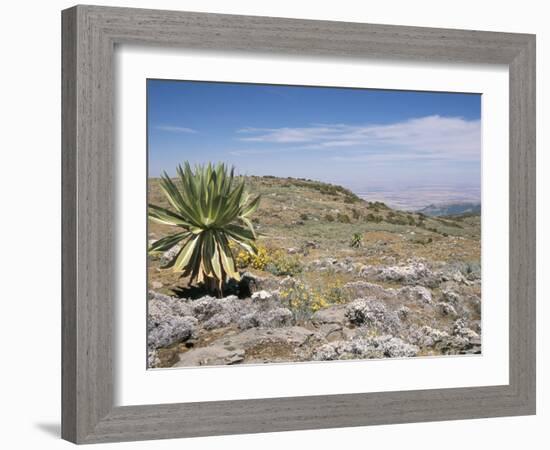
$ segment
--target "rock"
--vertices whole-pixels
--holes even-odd
[[[430,305],[433,303],[432,296],[431,292],[425,287],[421,286],[405,286],[397,291],[397,296],[406,298],[408,301],[425,305]]]
[[[160,259],[160,263],[161,267],[168,265],[172,260],[179,252],[181,249],[181,245],[177,244],[167,251],[163,253]]]
[[[346,305],[337,305],[325,308],[319,310],[314,313],[311,319],[312,323],[316,326],[327,324],[343,324],[347,322],[346,311]]]
[[[317,242],[313,241],[307,241],[304,245],[305,248],[313,249],[317,249],[319,248],[319,244]]]
[[[380,299],[395,298],[397,290],[391,288],[387,289],[380,285],[361,280],[358,281],[355,281],[346,283],[343,287],[350,295],[352,299],[353,298],[375,297]]]
[[[441,315],[445,316],[449,316],[454,318],[457,317],[457,313],[454,307],[451,305],[447,303],[441,302],[439,302],[435,304],[436,309]]]
[[[154,289],[159,289],[163,287],[163,283],[157,281],[153,281],[151,284],[151,287]]]
[[[451,269],[446,271],[442,274],[442,280],[445,281],[453,281],[457,283],[465,284],[466,285],[470,285],[471,283],[463,274],[460,270],[455,269]]]
[[[253,274],[249,272],[245,272],[241,277],[241,281],[239,284],[240,290],[244,290],[245,287],[251,294],[261,290],[272,291],[278,289],[279,285],[279,279],[274,277],[261,277]]]
[[[234,324],[238,325],[240,329],[247,329],[253,327],[278,327],[291,325],[293,320],[293,314],[289,309],[279,306],[277,298],[272,292],[264,291],[258,291],[252,295],[252,300],[248,299],[238,299],[235,295],[220,299],[209,297],[204,297],[193,302],[193,315],[202,323],[204,328],[208,330],[218,328],[226,327]]]
[[[469,341],[475,339],[479,339],[479,334],[467,327],[465,322],[463,319],[459,319],[454,322],[453,327],[453,334],[462,338],[464,338]]]
[[[233,295],[222,298],[218,298],[207,296],[205,296],[191,302],[194,316],[201,322],[206,322],[215,316],[218,316],[218,320],[222,320],[219,315],[224,315],[228,317],[229,322],[233,321],[248,310],[250,307],[250,303],[240,299]]]
[[[294,353],[294,351],[310,342],[327,342],[316,332],[301,327],[294,326],[282,328],[251,328],[235,334],[222,337],[212,342],[206,347],[199,347],[193,348],[179,355],[179,361],[174,367],[205,365],[222,365],[243,362],[248,351],[254,352],[258,349],[271,349],[283,346],[289,355]],[[266,362],[255,357],[254,362]]]
[[[291,247],[292,248],[288,248],[287,251],[288,254],[293,255],[299,253],[299,250],[297,248]]]
[[[281,327],[291,325],[293,319],[293,315],[291,311],[287,308],[281,307],[271,309],[266,312],[261,311],[257,313],[260,326],[265,327]]]
[[[147,367],[150,368],[154,368],[159,366],[160,362],[160,361],[157,354],[157,350],[153,348],[148,348],[147,361]]]
[[[387,310],[386,305],[376,300],[367,298],[365,299],[358,299],[352,302],[347,306],[345,314],[350,322],[358,326],[362,326],[373,327],[379,330],[395,334],[397,333],[401,325],[399,318],[395,312]]]
[[[156,323],[149,322],[147,337],[148,347],[152,349],[156,349],[170,345],[176,342],[182,342],[191,338],[194,336],[197,328],[197,321],[194,317],[186,316],[182,317],[176,316],[165,316],[162,322]]]
[[[182,331],[180,334],[177,330],[170,331],[170,327],[176,327],[179,319],[185,318],[189,318],[193,319],[192,308],[188,305],[187,300],[171,297],[151,291],[150,290],[148,304],[148,315],[147,324],[149,333],[155,332],[153,340],[158,340],[167,341],[167,336],[173,335],[175,340],[166,344],[167,346],[178,339],[183,337],[186,333]]]
[[[411,309],[406,306],[403,306],[397,310],[397,314],[400,320],[404,320],[408,319],[411,313]]]
[[[244,315],[239,319],[238,323],[238,327],[243,330],[260,326],[257,315],[256,313],[249,313]]]
[[[334,258],[323,258],[321,259],[313,260],[306,266],[306,270],[313,271],[331,271],[339,273],[347,273],[355,271],[355,266],[351,260],[347,259],[343,261],[339,261]]]
[[[319,334],[323,336],[328,342],[332,342],[346,339],[346,336],[341,325],[335,324],[322,324],[317,330]]]
[[[288,308],[278,307],[277,308],[266,310],[259,310],[242,316],[238,323],[239,328],[246,329],[256,327],[277,327],[290,326],[293,321],[293,314]]]
[[[348,341],[339,341],[323,345],[315,351],[313,356],[315,360],[338,360],[361,359],[404,357],[413,357],[417,355],[419,351],[418,347],[411,345],[401,339],[387,335],[368,338],[359,338]]]
[[[216,314],[202,324],[204,329],[209,330],[226,327],[230,326],[234,321],[234,314],[229,313],[225,312],[220,313]]]
[[[424,326],[413,331],[409,337],[410,341],[420,347],[431,348],[440,353],[447,354],[453,354],[460,353],[471,347],[468,340],[459,336],[451,336],[446,332],[428,326]]]
[[[222,346],[213,346],[209,347],[205,347],[192,349],[179,355],[179,361],[172,367],[197,366],[222,365],[230,365],[239,363],[243,361],[245,353],[243,349],[236,349],[230,350]]]
[[[259,300],[263,301],[266,300],[270,300],[273,296],[271,293],[265,290],[261,290],[254,293],[251,295],[252,300]]]
[[[359,272],[362,276],[388,282],[397,282],[410,285],[420,285],[430,287],[436,287],[441,281],[440,275],[432,272],[424,262],[417,260],[409,260],[406,265],[390,266],[363,266]]]
[[[441,301],[444,302],[448,303],[454,306],[458,306],[460,301],[460,296],[455,292],[449,290],[445,290],[442,292],[442,296]]]
[[[148,290],[148,300],[156,300],[160,301],[169,302],[176,298],[175,297],[171,297],[167,295],[156,292],[152,290]]]

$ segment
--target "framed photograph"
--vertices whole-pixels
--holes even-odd
[[[262,432],[535,414],[535,39],[534,35],[87,6],[77,6],[63,11],[63,300],[62,436],[75,444]]]

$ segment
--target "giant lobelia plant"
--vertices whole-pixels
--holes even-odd
[[[198,165],[193,169],[187,161],[183,167],[178,164],[176,181],[172,180],[164,171],[159,186],[173,209],[169,210],[153,204],[148,205],[148,217],[154,221],[179,228],[178,232],[159,239],[150,246],[149,252],[165,251],[179,244],[181,248],[169,262],[166,267],[171,267],[174,272],[181,272],[184,277],[189,277],[189,283],[204,283],[208,291],[222,293],[223,283],[231,279],[239,280],[240,278],[230,246],[230,241],[252,255],[257,253],[255,242],[257,237],[250,217],[258,208],[260,200],[259,195],[252,199],[245,189],[244,180],[236,182],[233,168],[229,169],[225,164],[216,164]]]

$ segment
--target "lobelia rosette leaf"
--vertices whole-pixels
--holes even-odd
[[[162,224],[178,227],[183,230],[158,240],[150,246],[149,252],[165,251],[180,243],[181,248],[168,264],[172,270],[190,278],[189,283],[215,283],[220,293],[223,283],[231,279],[241,279],[230,247],[230,241],[253,255],[257,251],[255,243],[257,236],[250,216],[258,209],[260,202],[260,195],[251,200],[245,189],[245,181],[236,182],[233,168],[229,169],[224,163],[216,164],[199,165],[192,169],[188,161],[176,168],[177,177],[173,180],[164,172],[161,177],[160,187],[172,209],[150,204],[148,214],[150,219]]]

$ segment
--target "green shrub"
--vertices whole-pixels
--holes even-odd
[[[318,310],[334,305],[347,303],[350,299],[349,293],[344,289],[342,281],[336,281],[330,284],[323,289],[319,288],[312,289],[301,280],[296,279],[292,279],[279,290],[279,295],[282,303],[292,311],[295,320],[299,321],[308,320]]]
[[[337,217],[338,222],[345,223],[349,224],[351,221],[348,215],[343,213],[339,213],[338,212]]]
[[[372,214],[373,213],[369,213],[368,215],[367,213],[366,219],[369,223],[370,222],[380,223],[383,219],[381,216]]]
[[[363,238],[363,235],[360,233],[354,233],[351,240],[350,245],[353,248],[357,248],[361,247]]]
[[[281,250],[278,250],[271,255],[269,262],[265,266],[265,271],[277,276],[294,276],[302,272],[303,268],[301,263],[298,257],[291,255],[287,254]]]

